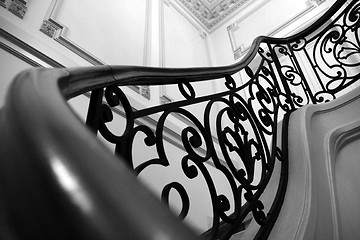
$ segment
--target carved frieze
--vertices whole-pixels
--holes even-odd
[[[8,8],[8,10],[14,14],[15,15],[22,19],[23,19],[28,9],[26,5],[27,4],[27,0],[12,0]]]
[[[53,24],[48,20],[44,19],[42,24],[40,28],[41,33],[42,32],[48,36],[52,38],[53,38],[56,32],[59,28],[59,27],[54,24]]]
[[[6,0],[0,0],[0,6],[4,7],[5,9],[6,7]]]

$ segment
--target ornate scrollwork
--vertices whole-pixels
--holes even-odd
[[[264,212],[263,211],[264,207],[263,203],[259,200],[255,199],[253,194],[251,191],[247,191],[244,196],[247,201],[252,203],[254,206],[252,209],[253,214],[254,218],[259,225],[264,225],[266,221],[266,216]]]
[[[232,171],[235,178],[242,184],[250,185],[253,181],[254,173],[254,162],[261,159],[259,152],[260,148],[258,143],[253,138],[249,136],[249,132],[245,130],[244,126],[238,122],[241,118],[236,117],[230,107],[221,112],[221,115],[227,113],[230,119],[234,124],[234,129],[231,129],[228,125],[219,131],[219,135],[220,146],[224,155],[225,160]],[[234,155],[230,153],[235,153],[244,166],[244,168],[236,169],[233,163],[237,159],[234,159]]]
[[[252,213],[253,219],[260,227],[257,237],[266,236],[280,210],[283,195],[279,194],[272,204],[261,198],[277,164],[282,166],[280,179],[286,178],[287,156],[283,146],[278,146],[278,122],[286,115],[298,108],[310,103],[323,103],[336,98],[339,92],[360,78],[359,72],[354,69],[360,65],[360,44],[359,37],[360,15],[360,3],[354,1],[323,30],[308,36],[300,36],[290,41],[266,38],[258,46],[254,64],[246,66],[241,65],[241,81],[237,81],[233,69],[223,73],[220,80],[218,72],[213,81],[221,81],[225,87],[223,92],[200,96],[196,92],[192,83],[200,80],[184,77],[172,80],[184,98],[180,100],[135,111],[120,88],[116,86],[105,87],[105,101],[96,106],[101,114],[98,130],[106,140],[116,145],[116,153],[123,156],[140,176],[155,169],[161,172],[177,170],[175,174],[161,180],[159,184],[161,198],[166,204],[171,206],[171,195],[177,193],[180,204],[179,217],[186,220],[192,216],[194,197],[189,185],[200,184],[198,189],[204,190],[207,201],[201,199],[201,205],[209,205],[212,226],[205,234],[211,239],[222,237],[229,239],[232,233],[236,232],[243,221]],[[121,108],[125,117],[119,125],[124,126],[122,133],[116,133],[109,125],[115,121],[113,112],[113,108]],[[139,161],[134,160],[137,149],[144,151],[151,149],[155,151],[154,155],[145,156]],[[169,149],[170,140],[176,136],[176,154]],[[195,114],[190,108],[195,105],[204,107]],[[284,193],[286,185],[279,184],[279,192]],[[154,117],[153,125],[142,119]],[[309,82],[309,77],[317,78]]]
[[[286,79],[287,80],[293,85],[297,86],[301,84],[302,83],[302,79],[301,77],[295,69],[291,66],[282,66],[281,71],[284,77],[285,75]]]
[[[266,47],[259,47],[258,52],[262,58],[267,60],[267,61],[271,62],[273,61],[271,53],[267,50],[266,49],[265,51]]]
[[[317,93],[316,93],[315,97],[318,103],[325,103],[335,99],[335,96],[333,94],[326,92],[319,92]]]
[[[301,39],[300,39],[296,41],[295,42],[290,44],[291,49],[294,51],[299,51],[304,49],[307,44],[307,40],[303,38]]]
[[[112,143],[116,143],[120,141],[123,137],[127,135],[134,126],[134,119],[132,115],[132,111],[131,106],[127,98],[123,92],[119,87],[115,86],[110,86],[105,89],[105,98],[108,104],[102,104],[103,113],[102,116],[102,120],[99,127],[99,132],[103,135],[105,139]],[[121,105],[127,117],[126,120],[125,127],[122,133],[118,135],[109,129],[106,125],[106,123],[113,121],[113,113],[111,110],[112,107],[120,106]]]
[[[352,30],[353,31],[357,30],[360,26],[360,4],[358,3],[357,3],[352,6],[351,6],[350,10],[346,11],[345,14],[344,18],[343,25],[350,27]]]
[[[225,85],[229,90],[234,89],[236,89],[236,84],[234,80],[230,75],[226,75],[225,78]]]
[[[195,98],[195,91],[193,87],[189,82],[185,81],[180,81],[182,82],[179,82],[178,86],[179,90],[183,96],[187,99],[191,99]]]
[[[336,93],[345,88],[349,83],[358,79],[360,75],[356,69],[360,64],[360,43],[358,34],[359,28],[359,14],[360,4],[354,1],[348,8],[346,12],[335,20],[333,24],[332,24],[319,34],[317,38],[313,40],[315,44],[313,56],[314,61],[317,71],[321,73],[323,85],[322,91],[326,91]]]
[[[179,216],[180,219],[184,219],[188,213],[189,211],[190,201],[187,193],[185,189],[180,183],[176,182],[173,182],[166,185],[163,190],[161,196],[162,201],[169,205],[169,198],[170,192],[173,188],[174,189],[178,192],[180,196],[182,201],[181,201],[183,205],[180,213]]]

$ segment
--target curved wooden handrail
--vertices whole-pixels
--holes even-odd
[[[0,207],[4,214],[0,217],[1,235],[22,239],[144,239],[199,239],[149,193],[120,161],[116,161],[114,157],[76,117],[64,101],[89,90],[111,85],[156,85],[178,83],[185,78],[188,82],[215,79],[230,75],[246,67],[257,53],[260,43],[265,41],[286,42],[301,38],[324,24],[345,1],[338,0],[330,10],[311,27],[289,38],[278,39],[261,36],[255,39],[250,50],[243,60],[233,65],[211,68],[173,68],[169,69],[129,66],[102,66],[66,69],[33,69],[20,73],[10,87],[4,108],[0,111],[0,185]]]
[[[66,69],[35,69],[24,72],[17,76],[10,88],[5,107],[1,110],[0,121],[1,138],[0,143],[0,183],[2,216],[0,220],[2,228],[0,234],[7,234],[15,239],[154,239],[199,239],[177,219],[154,197],[145,188],[127,168],[112,155],[76,117],[64,101],[59,86],[65,96],[74,93],[74,89],[69,90],[68,82],[76,83],[79,75],[71,75]],[[107,81],[108,74],[103,75],[101,68],[96,68],[100,81]],[[88,81],[85,85],[91,85]]]

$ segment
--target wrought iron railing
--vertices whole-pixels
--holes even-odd
[[[174,157],[166,147],[164,138],[169,127],[165,123],[180,117],[185,123],[172,130],[178,134],[178,142],[184,153],[175,156],[181,167],[182,174],[190,181],[199,177],[206,184],[197,186],[208,193],[212,207],[212,227],[203,235],[211,239],[227,239],[237,232],[250,213],[259,226],[259,230],[255,238],[266,238],[270,231],[280,210],[286,189],[287,174],[286,129],[281,133],[277,125],[285,114],[284,127],[286,128],[287,115],[296,109],[307,104],[323,103],[333,99],[358,80],[360,72],[357,68],[360,60],[359,30],[360,18],[360,4],[355,0],[340,14],[344,1],[338,1],[328,12],[309,28],[295,36],[283,39],[260,37],[256,39],[248,55],[240,63],[224,68],[183,70],[178,69],[150,70],[139,74],[136,84],[144,83],[149,85],[176,84],[183,98],[168,104],[141,109],[134,109],[119,86],[112,85],[92,92],[88,123],[94,131],[116,146],[115,153],[123,157],[131,168],[139,175],[151,168],[161,167],[164,171],[173,171]],[[161,190],[161,197],[168,205],[170,191],[176,191],[181,198],[181,210],[177,210],[181,218],[186,218],[190,212],[191,198],[185,187],[187,180],[170,179]],[[268,206],[264,206],[264,192],[271,178],[277,162],[281,165],[280,177],[277,192],[273,197],[273,202]],[[199,94],[194,82],[213,79],[223,83],[227,90],[221,92],[205,94]],[[111,131],[107,124],[113,121],[112,110],[117,107],[121,108],[125,115],[125,129],[123,133],[117,134]],[[217,174],[221,174],[231,190],[225,194],[217,186],[217,180],[209,166],[216,168]],[[134,155],[137,150],[145,151],[156,148],[157,154],[139,162]],[[146,124],[144,118],[149,116],[156,120],[156,124]],[[235,80],[235,75],[241,73],[243,84]],[[283,146],[279,145],[279,134],[283,134]],[[134,139],[143,138],[142,145]],[[194,110],[190,106],[202,105]],[[118,72],[115,66],[113,72]]]
[[[260,37],[255,40],[248,54],[238,63],[225,67],[181,69],[167,69],[121,66],[108,66],[74,69],[35,70],[21,74],[12,86],[0,119],[3,136],[10,137],[11,141],[1,139],[0,159],[3,165],[0,169],[5,199],[0,202],[9,204],[10,228],[31,236],[38,236],[48,222],[43,220],[30,222],[23,218],[24,213],[39,214],[44,199],[30,196],[18,190],[30,179],[37,179],[31,188],[45,196],[62,193],[61,198],[50,196],[57,206],[44,208],[65,218],[62,209],[74,216],[67,231],[60,231],[56,224],[47,230],[55,229],[65,237],[69,237],[75,226],[85,227],[98,226],[87,233],[79,233],[75,236],[106,235],[107,231],[114,236],[128,230],[135,239],[145,238],[146,234],[151,234],[151,239],[166,236],[170,239],[192,238],[192,234],[181,228],[172,227],[173,221],[156,206],[152,209],[151,204],[141,205],[148,200],[139,192],[142,187],[136,183],[124,188],[122,182],[129,184],[131,177],[119,170],[125,177],[117,177],[117,166],[105,159],[112,158],[79,124],[62,103],[62,97],[67,99],[91,90],[90,104],[86,123],[91,130],[115,146],[115,154],[142,177],[157,168],[157,173],[169,170],[171,175],[158,194],[166,204],[172,205],[174,193],[178,194],[179,207],[175,210],[181,218],[186,220],[199,212],[193,213],[194,196],[202,199],[195,204],[209,205],[212,212],[205,217],[211,220],[211,226],[202,236],[211,239],[227,239],[244,227],[244,222],[251,220],[255,239],[267,238],[279,214],[286,190],[287,180],[287,120],[290,113],[300,107],[312,103],[316,104],[332,100],[342,94],[359,79],[360,43],[359,39],[360,5],[359,0],[347,4],[342,0],[336,2],[330,10],[309,28],[291,37],[283,39]],[[136,85],[175,85],[183,98],[166,104],[141,108],[132,104],[121,87]],[[77,186],[85,194],[74,193],[60,180],[57,166],[71,170],[75,177]],[[204,93],[202,86],[209,80],[223,84],[225,91]],[[133,216],[126,208],[148,211],[142,220],[138,212]],[[78,203],[84,196],[96,213],[84,209],[84,202]],[[104,196],[95,196],[101,187],[96,180],[107,186]],[[116,210],[113,214],[100,200],[109,201]],[[118,228],[109,220],[119,219],[123,222],[130,221]],[[17,164],[24,173],[24,177],[16,178]],[[36,165],[31,165],[22,159],[33,159]],[[16,151],[19,146],[24,147],[28,152]],[[79,205],[75,215],[69,211]],[[284,130],[279,129],[281,119]],[[18,210],[15,203],[22,203]],[[240,74],[242,83],[237,80]],[[105,161],[99,165],[93,163]],[[83,215],[91,219],[84,220]]]

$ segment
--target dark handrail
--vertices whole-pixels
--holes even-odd
[[[108,74],[109,79],[106,80],[109,86],[110,81],[117,81],[116,85],[156,85],[175,84],[180,82],[184,79],[189,82],[216,79],[231,75],[248,66],[259,51],[260,43],[264,42],[275,43],[284,43],[295,42],[300,39],[304,38],[310,34],[316,31],[328,21],[346,2],[346,0],[337,0],[331,8],[309,27],[294,35],[286,38],[275,38],[264,36],[260,36],[255,39],[245,57],[238,62],[231,65],[218,67],[177,68],[163,68],[134,66],[109,66],[110,69],[107,68],[99,70],[99,74]],[[77,68],[68,70],[71,74],[80,76],[87,73],[89,77],[94,73],[97,75],[97,67],[91,67],[87,68]],[[94,87],[100,87],[103,83],[101,78],[98,78],[97,86],[86,83],[81,83],[84,87],[82,93]],[[76,76],[74,79],[72,84],[76,84]]]
[[[86,82],[89,71],[80,71],[82,76],[70,74],[66,69],[34,69],[22,73],[16,77],[9,90],[5,106],[1,111],[0,117],[1,141],[0,146],[1,204],[2,214],[0,235],[7,239],[45,239],[199,239],[177,219],[156,199],[148,191],[122,163],[115,160],[113,155],[97,140],[75,116],[63,100],[63,96],[67,97],[78,91],[71,86],[81,81],[87,86],[92,85],[91,80]],[[107,67],[95,67],[91,76],[98,85],[112,78]]]
[[[294,42],[305,37],[316,30],[330,19],[347,0],[338,0],[331,8],[310,27],[288,38],[274,38],[263,36],[257,37],[253,42],[250,49],[244,58],[238,62],[231,65],[218,67],[175,68],[164,68],[133,66],[99,66],[83,68],[69,68],[68,73],[75,76],[67,81],[68,89],[64,89],[65,92],[69,92],[69,98],[95,88],[112,84],[123,85],[158,85],[175,84],[181,82],[184,78],[189,82],[216,79],[231,75],[248,66],[248,65],[258,53],[260,43],[267,41],[277,43],[283,43]],[[80,81],[87,78],[86,83]],[[90,83],[89,79],[94,79]],[[96,77],[92,77],[93,73]],[[84,77],[82,76],[88,76],[88,78]]]

